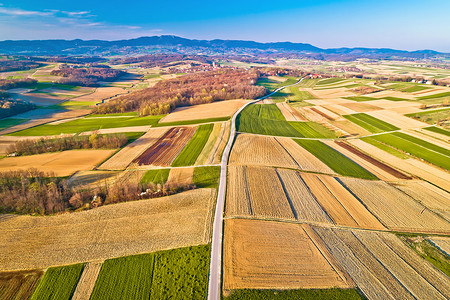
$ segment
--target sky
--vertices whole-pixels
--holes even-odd
[[[171,35],[197,39],[231,39],[252,40],[262,42],[280,42],[284,41],[308,43],[323,48],[356,47],[389,48],[405,50],[418,50],[429,49],[450,53],[450,0],[421,1],[413,0],[358,0],[289,1],[283,0],[270,1],[264,0],[191,1],[131,0],[127,1],[81,0],[62,1],[58,0],[0,0],[0,40],[43,39],[99,39],[108,40],[129,39],[142,36]]]

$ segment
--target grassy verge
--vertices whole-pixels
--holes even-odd
[[[74,292],[79,279],[83,270],[84,264],[77,264],[73,265],[60,267],[49,268],[45,273],[36,290],[33,294],[31,298],[33,300],[54,299],[57,300],[70,299]]]
[[[358,113],[356,114],[348,115],[344,115],[345,118],[360,126],[369,131],[372,133],[380,133],[384,132],[389,131],[399,130],[399,128],[383,121],[371,116],[364,113]]]
[[[192,138],[177,157],[172,164],[173,167],[186,166],[194,165],[194,164],[204,147],[209,137],[214,126],[213,124],[206,124],[204,125],[200,125]]]
[[[405,159],[409,158],[409,156],[402,152],[373,138],[374,137],[363,137],[365,138],[361,138],[361,140],[374,146],[401,159]]]
[[[2,130],[6,128],[21,124],[29,120],[29,119],[8,118],[7,118],[3,119],[0,119],[0,130]]]
[[[198,167],[194,168],[193,178],[193,182],[196,186],[198,188],[218,188],[220,176],[220,167],[218,166],[208,166],[206,167]]]
[[[444,135],[449,136],[450,136],[450,131],[437,127],[433,127],[435,126],[431,127],[428,127],[423,129],[430,131]]]
[[[428,261],[445,274],[450,277],[450,260],[447,254],[446,254],[436,247],[429,241],[419,236],[411,236],[399,234],[399,236],[404,242],[421,256]]]
[[[12,133],[13,136],[33,136],[54,135],[85,132],[88,131],[93,131],[101,129],[114,128],[138,126],[144,126],[149,125],[154,126],[164,116],[128,117],[116,117],[112,116],[110,117],[101,117],[97,118],[91,117],[87,117],[55,125],[46,124],[34,127],[24,130]]]
[[[103,265],[93,291],[91,299],[174,299],[206,299],[208,282],[210,245],[199,246],[176,249],[165,251],[106,260]]]
[[[149,183],[151,182],[157,184],[162,184],[166,182],[167,182],[170,171],[170,169],[154,169],[152,170],[148,170],[141,179],[141,183]]]
[[[277,300],[294,299],[307,300],[326,299],[341,300],[365,299],[356,289],[344,289],[333,288],[329,289],[312,289],[290,290],[234,290],[229,297],[223,297],[224,300],[261,300]]]
[[[375,138],[374,139],[403,151],[428,162],[445,169],[450,170],[450,151],[438,146],[402,133],[397,132],[395,133],[385,134],[372,137]]]
[[[230,119],[232,117],[226,116],[228,117],[223,117],[204,119],[191,120],[174,122],[159,123],[153,127],[175,126],[189,125],[206,123],[219,122],[226,121]]]
[[[294,139],[294,141],[311,153],[337,173],[345,176],[349,176],[359,178],[376,180],[378,178],[348,158],[332,148],[325,144],[317,140],[302,140]]]

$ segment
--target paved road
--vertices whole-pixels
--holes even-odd
[[[247,103],[238,110],[233,116],[231,122],[231,128],[230,137],[223,153],[221,161],[221,169],[218,193],[213,225],[211,250],[210,269],[208,292],[208,300],[219,300],[221,291],[220,285],[221,281],[222,261],[222,251],[223,229],[223,217],[227,177],[227,164],[232,145],[234,141],[236,134],[235,122],[238,115],[246,106],[269,97],[281,90],[287,87],[295,85],[301,82],[303,78],[296,83],[278,88],[271,93],[263,97]]]

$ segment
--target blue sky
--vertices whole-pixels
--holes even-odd
[[[272,41],[286,41],[310,43],[316,46],[328,48],[337,47],[385,47],[409,50],[429,49],[450,52],[450,0],[423,1],[411,0],[381,0],[375,1],[369,0],[351,1],[345,0],[305,1],[301,0],[291,1],[280,0],[274,1],[259,0],[197,1],[156,1],[134,0],[127,1],[79,0],[66,1],[56,0],[16,0],[12,1],[0,0],[0,40],[11,39],[44,39],[57,38],[72,39],[76,38],[113,40],[165,34],[173,34],[189,38],[204,39],[241,39],[265,42]]]

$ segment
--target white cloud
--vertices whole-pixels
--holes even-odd
[[[54,12],[50,11],[39,11],[25,10],[13,8],[7,8],[3,6],[1,7],[0,8],[0,14],[3,14],[11,16],[49,16],[54,14]]]

